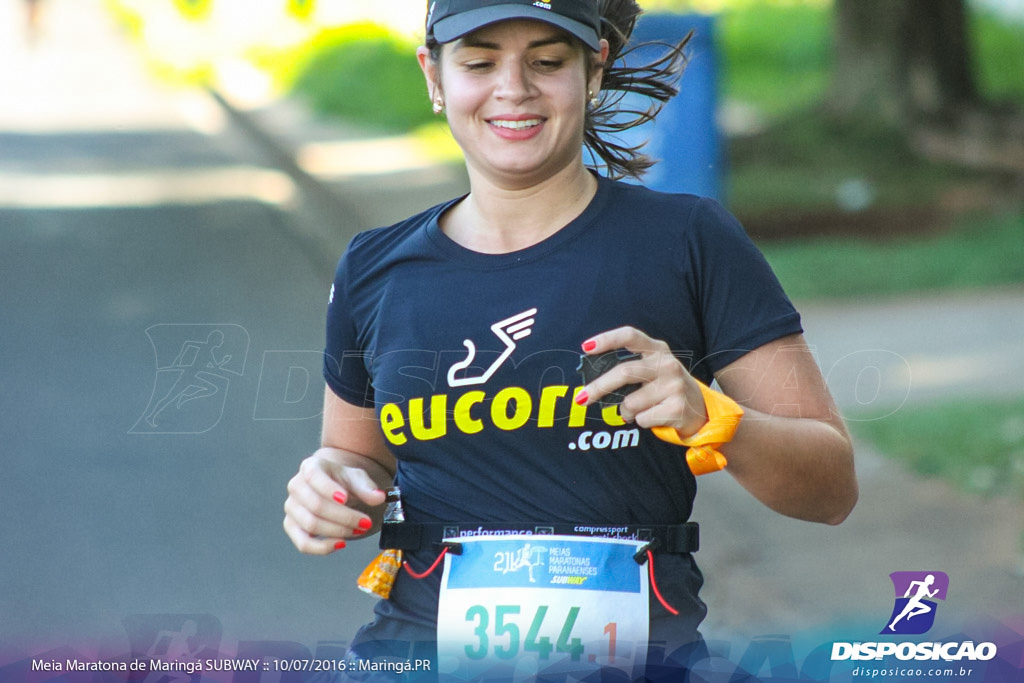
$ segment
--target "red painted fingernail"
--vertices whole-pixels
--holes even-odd
[[[595,349],[597,345],[597,342],[593,340],[587,340],[582,344],[582,348],[584,352],[589,352]]]
[[[364,531],[369,529],[373,526],[373,522],[369,519],[365,518],[361,518],[358,523],[358,528],[364,530]]]
[[[578,405],[582,406],[587,402],[588,398],[588,394],[584,391],[580,391],[574,398],[574,402]]]
[[[339,540],[341,541],[337,541],[334,545],[334,550],[338,550],[342,549],[346,547],[346,542],[343,540]]]
[[[367,531],[361,528],[356,528],[351,532],[355,535],[361,535],[365,533]]]
[[[333,494],[333,499],[340,504],[345,504],[347,500],[347,495],[342,491],[338,491]]]

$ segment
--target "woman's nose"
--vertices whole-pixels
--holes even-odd
[[[499,82],[495,92],[497,97],[513,101],[522,101],[533,95],[534,88],[528,72],[524,65],[517,62],[504,65],[499,72]]]

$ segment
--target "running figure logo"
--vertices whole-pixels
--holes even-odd
[[[151,326],[145,331],[153,346],[157,365],[153,392],[143,414],[129,433],[201,433],[212,429],[219,421],[222,415],[231,378],[242,376],[249,343],[248,333],[238,325],[190,325],[165,324]]]
[[[936,571],[927,572],[895,572],[890,575],[894,585],[896,598],[892,614],[886,627],[880,634],[918,635],[926,633],[933,626],[937,607],[935,600],[945,600],[950,580],[945,573]]]
[[[476,347],[473,341],[467,338],[462,342],[468,352],[467,358],[453,365],[449,370],[447,376],[448,385],[453,388],[462,386],[482,384],[486,383],[515,350],[517,341],[530,335],[535,321],[534,317],[537,312],[537,308],[533,308],[491,325],[492,332],[504,343],[506,348],[490,366],[481,375],[474,377],[456,377],[457,373],[469,367],[473,362],[476,356]]]
[[[534,569],[545,564],[541,556],[548,550],[543,547],[533,546],[528,542],[516,551],[503,551],[495,554],[494,570],[503,574],[517,572],[525,568],[528,573],[529,583],[537,583],[534,574]]]

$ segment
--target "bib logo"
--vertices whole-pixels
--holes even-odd
[[[928,572],[894,572],[890,576],[893,583],[896,597],[894,607],[886,627],[879,633],[886,634],[918,635],[925,633],[933,627],[937,606],[936,600],[945,600],[950,580],[945,573],[936,571]]]
[[[528,542],[516,550],[495,553],[494,572],[502,574],[502,575],[526,569],[529,583],[536,583],[534,569],[545,565],[542,555],[548,551],[546,547],[532,545]]]

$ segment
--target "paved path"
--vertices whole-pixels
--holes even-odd
[[[329,560],[314,560],[295,553],[280,528],[285,485],[301,458],[317,444],[323,316],[332,270],[299,228],[304,220],[296,184],[233,126],[216,103],[201,93],[179,93],[154,85],[137,56],[101,13],[102,0],[50,0],[41,39],[30,49],[16,32],[18,3],[0,3],[0,162],[0,438],[4,475],[0,484],[0,670],[10,649],[31,654],[64,645],[127,652],[128,638],[159,622],[160,630],[182,628],[181,615],[201,615],[206,638],[220,627],[223,641],[280,640],[309,644],[348,637],[355,624],[368,619],[372,602],[352,587],[356,575],[375,550],[369,543]],[[129,629],[134,615],[147,615],[148,623]],[[345,241],[339,239],[329,260],[334,262]],[[165,397],[183,399],[158,411]]]
[[[0,598],[0,641],[30,650],[98,642],[119,648],[133,615],[166,615],[169,627],[181,628],[171,615],[208,614],[221,623],[224,643],[267,638],[305,644],[344,639],[369,615],[370,601],[351,586],[374,546],[360,543],[328,559],[300,557],[279,530],[284,483],[317,436],[317,392],[303,393],[305,378],[317,382],[323,300],[332,262],[354,230],[398,219],[466,188],[462,171],[399,158],[390,172],[321,177],[341,197],[340,205],[310,197],[302,182],[281,172],[277,158],[242,135],[205,96],[168,92],[153,85],[131,50],[98,12],[99,0],[51,0],[49,29],[31,51],[16,35],[0,36],[0,58],[6,66],[0,85],[0,354],[3,358],[0,439],[7,471],[0,500],[0,572],[6,583]],[[919,481],[864,446],[858,449],[863,500],[848,522],[834,530],[767,515],[724,473],[702,479],[697,518],[704,524],[709,636],[728,638],[798,631],[843,620],[867,623],[869,630],[844,636],[870,638],[892,606],[889,571],[935,568],[949,573],[954,586],[942,624],[952,630],[969,614],[1022,614],[1024,587],[1012,574],[1022,520],[1021,505],[966,497],[939,483]],[[893,413],[904,402],[955,396],[1024,394],[1024,289],[910,297],[889,301],[803,304],[808,334],[843,408]],[[224,365],[208,379],[222,392],[218,412],[207,402],[168,427],[167,412],[153,413],[190,361],[173,362],[188,340],[199,350],[218,331],[225,341],[212,358]],[[299,152],[311,144],[339,143],[342,157],[394,148],[394,141],[362,141],[354,132],[310,123],[304,111],[286,103],[246,116]],[[9,3],[0,6],[0,27],[15,27]]]
[[[804,302],[801,306],[810,340],[819,352],[819,360],[842,407],[850,411],[886,414],[906,401],[913,403],[957,397],[1007,397],[1024,395],[1024,286],[989,290],[948,293],[924,293],[870,301],[838,302]]]

